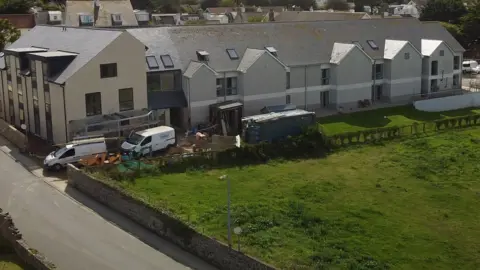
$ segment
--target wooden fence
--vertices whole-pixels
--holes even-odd
[[[480,125],[480,114],[471,115],[458,117],[439,120],[429,122],[415,123],[411,125],[400,126],[396,126],[374,129],[370,129],[354,132],[349,132],[337,134],[329,136],[324,134],[324,139],[327,146],[334,147],[341,147],[356,144],[360,144],[371,143],[395,138],[441,132],[442,131]]]

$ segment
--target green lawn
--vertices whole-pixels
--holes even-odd
[[[460,131],[454,131],[435,136],[412,139],[380,145],[365,146],[334,153],[324,159],[280,162],[248,167],[206,171],[198,171],[138,179],[134,182],[107,182],[116,185],[156,206],[172,211],[182,219],[190,222],[202,232],[226,243],[226,183],[217,178],[225,173],[231,178],[233,227],[240,226],[244,232],[241,241],[243,251],[283,269],[405,269],[480,269],[480,164],[480,128]]]
[[[372,128],[376,128],[392,126],[397,126],[410,125],[416,122],[432,121],[452,117],[463,116],[475,113],[480,113],[480,109],[473,109],[471,108],[445,112],[424,112],[416,110],[411,104],[407,106],[403,106],[386,108],[348,114],[336,115],[327,117],[319,118],[318,121],[321,126],[324,133],[328,135],[332,135],[340,133],[357,131]]]
[[[26,269],[21,266],[23,264],[22,263],[19,257],[15,254],[0,254],[0,270],[21,270]]]

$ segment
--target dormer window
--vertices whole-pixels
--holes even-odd
[[[79,14],[79,25],[82,26],[93,26],[93,24],[94,20],[93,15],[89,14]]]
[[[201,50],[203,51],[197,51],[197,56],[199,61],[209,61],[209,53],[205,51]]]
[[[372,49],[374,50],[378,50],[379,48],[377,44],[372,40],[367,40],[367,42]]]
[[[113,14],[111,15],[112,23],[113,26],[117,26],[122,25],[122,18],[121,14]]]
[[[270,53],[275,56],[277,56],[277,50],[273,47],[269,46],[264,48]]]

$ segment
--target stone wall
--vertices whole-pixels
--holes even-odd
[[[0,119],[0,134],[4,137],[9,141],[19,148],[22,149],[26,146],[26,139],[25,134],[18,130],[14,127],[9,124],[5,121],[4,120]]]
[[[8,244],[10,244],[16,253],[23,261],[27,265],[28,265],[34,269],[41,270],[55,269],[55,266],[50,262],[42,255],[35,250],[29,247],[26,242],[22,239],[22,235],[15,226],[11,218],[8,213],[3,213],[2,209],[0,209],[0,237],[4,238]]]
[[[119,212],[160,236],[167,239],[193,254],[221,269],[236,270],[273,270],[275,268],[259,261],[247,255],[229,248],[225,245],[213,239],[199,233],[184,223],[168,215],[153,208],[146,204],[87,175],[70,164],[68,167],[68,184],[72,186],[103,204]]]

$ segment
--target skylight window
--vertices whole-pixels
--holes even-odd
[[[377,44],[372,40],[367,40],[367,42],[372,49],[374,50],[378,50],[379,48]]]
[[[161,55],[160,58],[165,68],[173,68],[174,66],[173,62],[170,56],[171,55]]]
[[[155,57],[156,56],[147,56],[146,59],[147,63],[149,68],[154,69],[159,68],[159,65]]]
[[[93,22],[94,20],[93,15],[89,14],[79,14],[79,25],[82,26],[93,26]]]
[[[122,18],[121,14],[113,14],[111,15],[112,25],[116,26],[121,25],[122,25]]]
[[[235,49],[228,49],[226,50],[228,55],[229,55],[230,59],[233,60],[239,59],[239,57]]]
[[[199,61],[209,61],[209,53],[205,51],[201,50],[203,51],[197,51],[197,56]]]
[[[266,50],[270,53],[275,56],[277,56],[277,51],[274,47],[268,46],[270,47],[265,47]]]

